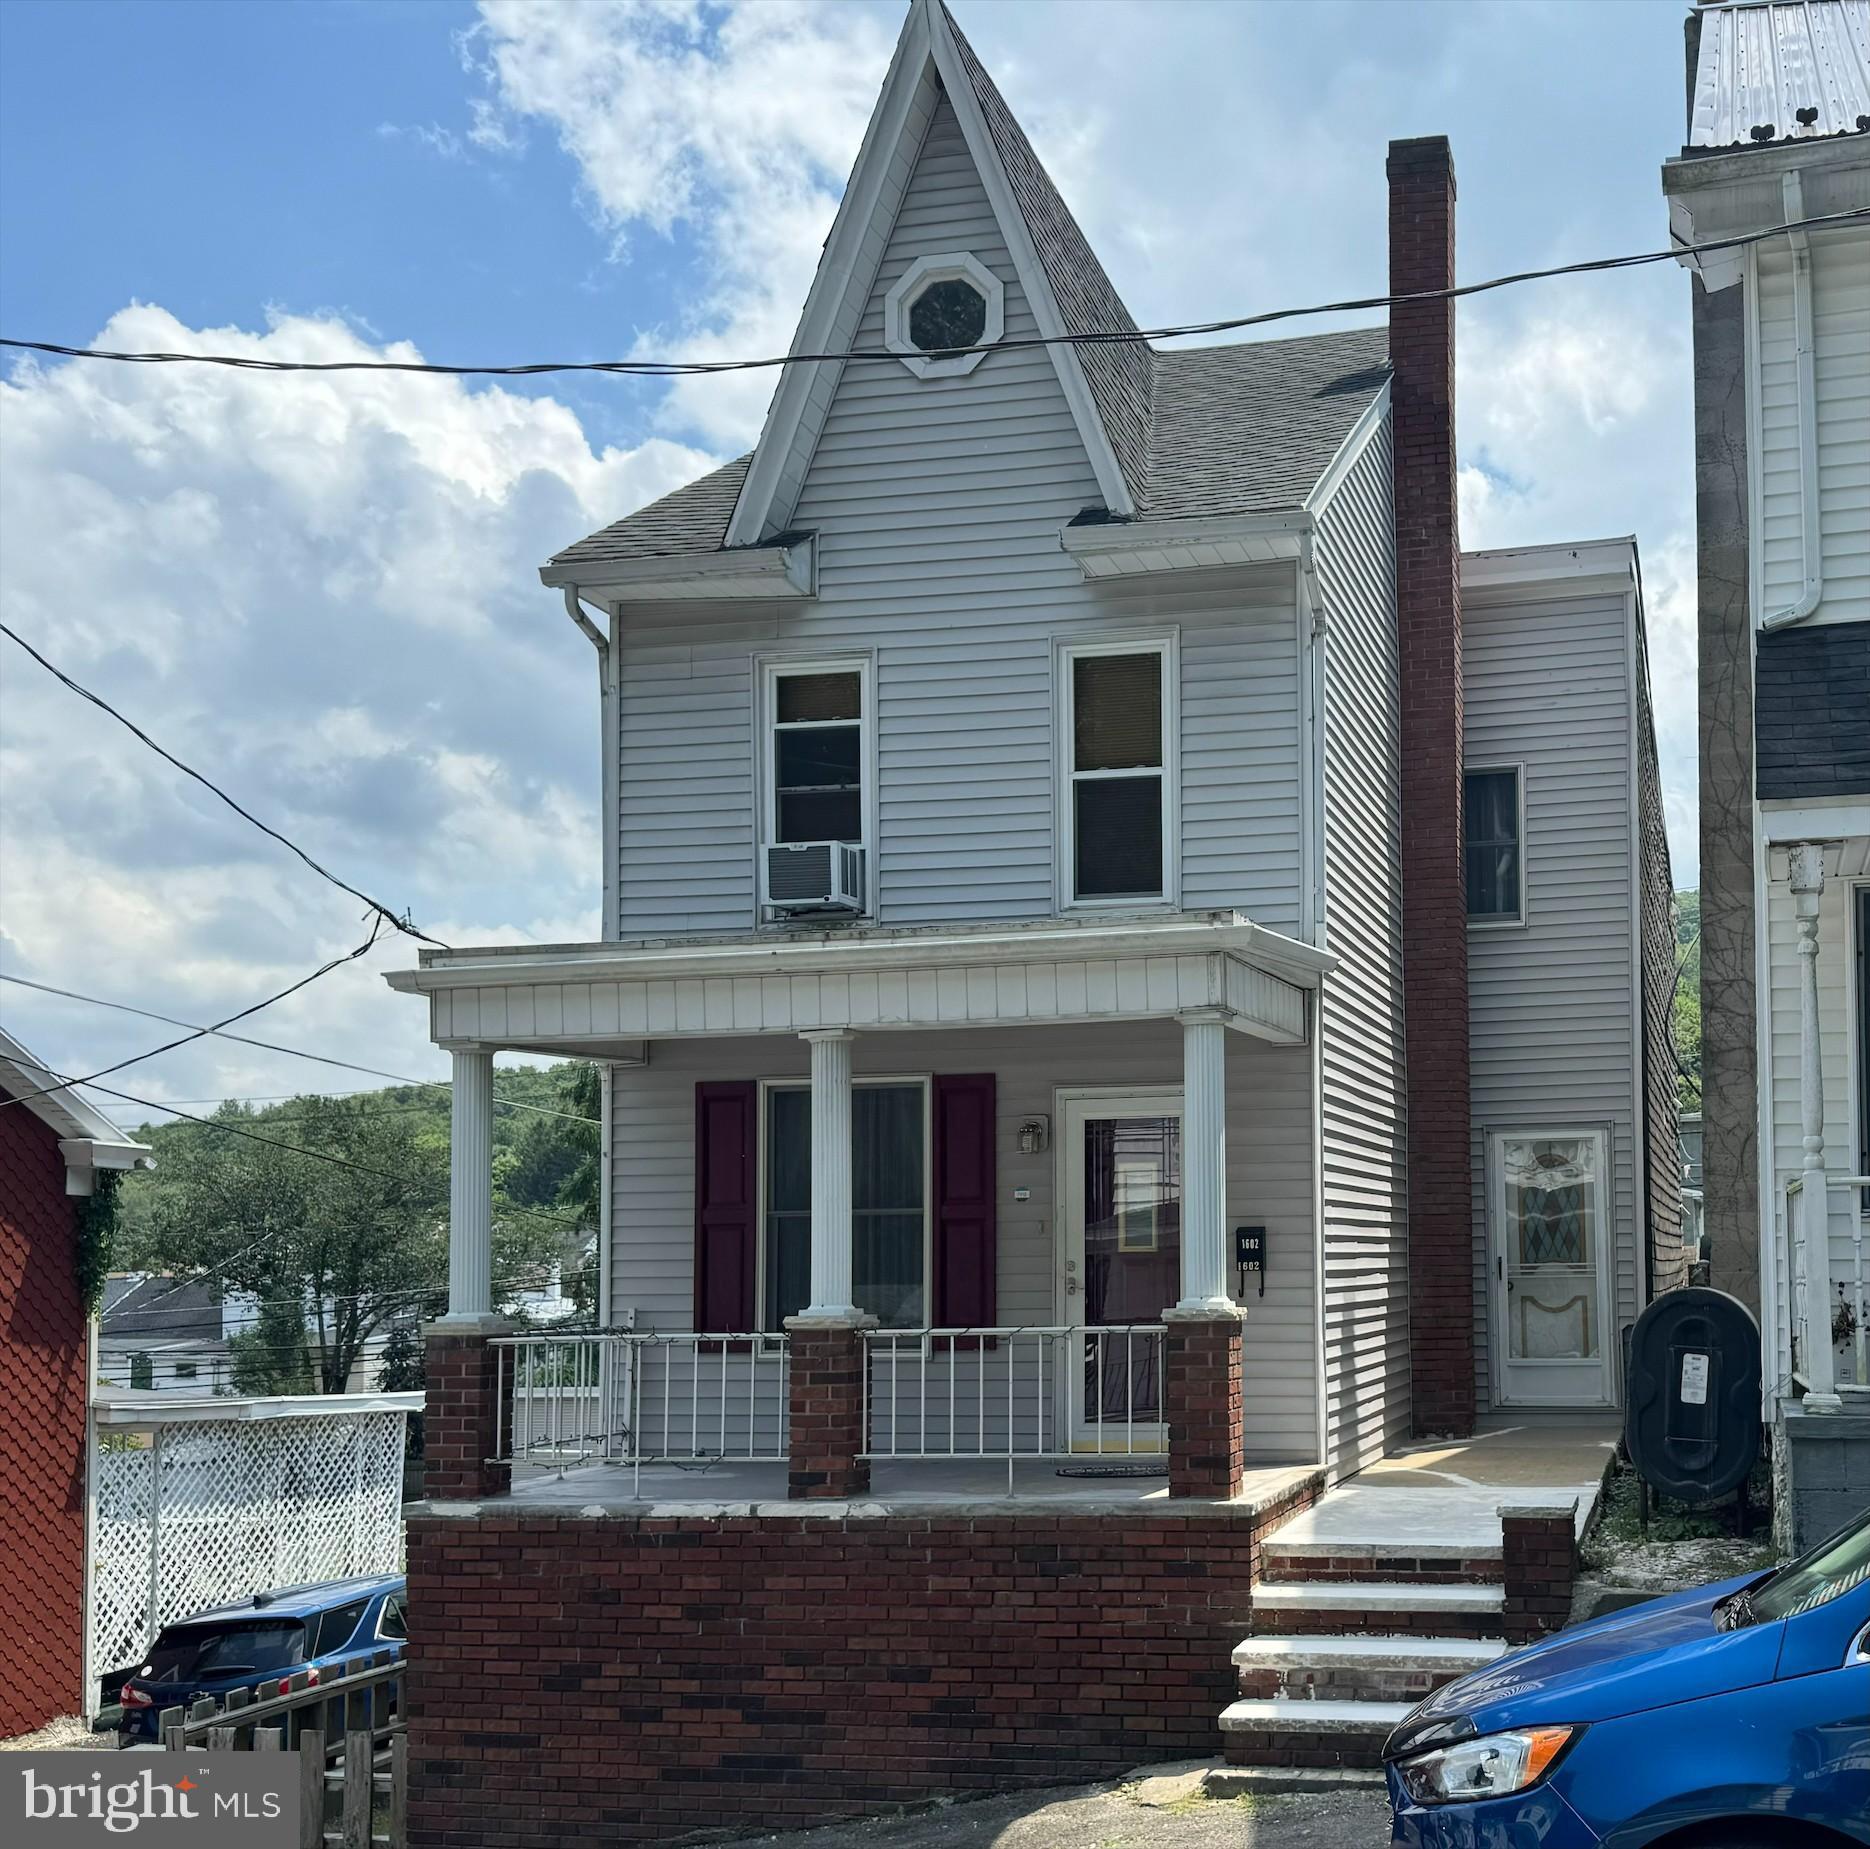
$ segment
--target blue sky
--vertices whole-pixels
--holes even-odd
[[[0,331],[27,337],[332,357],[410,350],[447,362],[782,350],[901,17],[898,5],[660,0],[73,5],[14,0],[0,11]],[[596,923],[596,717],[589,652],[534,575],[545,553],[750,444],[771,380],[681,384],[565,379],[496,386],[418,380],[314,381],[0,361],[0,603],[9,621],[355,878],[460,941],[591,935]],[[1658,166],[1681,140],[1681,16],[1678,0],[1338,0],[1262,5],[958,0],[956,15],[1005,90],[1138,318],[1147,325],[1381,290],[1386,140],[1446,131],[1456,147],[1463,277],[1662,244]],[[8,651],[0,660],[0,969],[190,1017],[231,1012],[361,936],[349,908]],[[1633,532],[1642,540],[1677,873],[1693,879],[1688,281],[1672,267],[1501,293],[1462,310],[1460,398],[1466,543],[1492,545]],[[407,958],[391,946],[267,1017],[276,1036],[420,1074],[439,1070],[415,1009],[388,996],[374,973]],[[7,1021],[54,1062],[101,1064],[150,1043],[144,1026],[2,986]],[[310,1081],[297,1063],[207,1045],[140,1068],[127,1088],[170,1099],[283,1091]]]

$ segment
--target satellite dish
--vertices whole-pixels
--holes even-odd
[[[1758,1325],[1748,1307],[1727,1293],[1700,1287],[1672,1291],[1654,1300],[1638,1319],[1630,1335],[1626,1388],[1625,1444],[1637,1472],[1658,1493],[1692,1505],[1708,1504],[1745,1485],[1758,1455],[1761,1424],[1761,1346]]]

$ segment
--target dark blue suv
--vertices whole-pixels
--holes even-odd
[[[130,1672],[120,1687],[119,1746],[157,1742],[161,1712],[209,1696],[222,1704],[235,1690],[248,1689],[261,1699],[282,1692],[281,1684],[306,1671],[314,1682],[327,1681],[381,1653],[403,1656],[407,1633],[406,1581],[401,1575],[351,1579],[256,1595],[241,1603],[205,1610],[163,1628],[143,1665]]]

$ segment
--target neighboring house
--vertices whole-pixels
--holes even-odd
[[[7,1413],[0,1430],[0,1515],[8,1571],[0,1578],[0,1738],[9,1738],[81,1710],[85,1550],[85,1439],[88,1390],[87,1321],[77,1269],[81,1216],[99,1173],[152,1165],[149,1149],[131,1141],[71,1089],[55,1089],[61,1082],[16,1040],[0,1030],[0,1401]]]
[[[421,996],[454,1063],[450,1310],[429,1346],[429,1506],[411,1518],[412,1597],[435,1623],[417,1669],[444,1686],[463,1672],[452,1637],[523,1663],[502,1700],[557,1752],[580,1752],[596,1676],[625,1675],[601,1753],[516,1790],[476,1757],[499,1713],[456,1717],[418,1695],[419,1759],[461,1772],[417,1793],[420,1829],[506,1842],[520,1824],[556,1842],[602,1826],[749,1823],[1208,1749],[1262,1522],[1418,1433],[1466,1433],[1485,1412],[1615,1407],[1621,1327],[1682,1274],[1669,1017],[1674,948],[1635,542],[1618,539],[1461,555],[1456,525],[1452,306],[1412,304],[1383,328],[1220,347],[1026,343],[1136,328],[993,83],[941,5],[915,0],[795,336],[796,352],[865,355],[785,371],[756,451],[558,554],[542,574],[599,649],[604,792],[602,940],[428,952],[392,986]],[[490,1294],[492,1060],[507,1048],[604,1062],[603,1324],[614,1329],[607,1376],[549,1346],[501,1347]],[[1424,294],[1453,285],[1453,167],[1440,139],[1391,146],[1391,289]],[[747,1468],[568,1480],[564,1503],[501,1502],[515,1427],[635,1462]],[[698,1709],[753,1704],[725,1736],[637,1733],[634,1680],[681,1673]],[[747,1598],[835,1585],[859,1643],[741,1620]],[[1022,1514],[959,1499],[952,1459],[1040,1458]],[[1053,1469],[1109,1469],[1112,1452],[1166,1465],[1167,1499],[1111,1501]],[[1044,1640],[1043,1691],[1019,1680],[1059,1584],[1078,1590]],[[666,1611],[687,1642],[618,1621],[619,1602]],[[991,1497],[1018,1475],[993,1466],[965,1481]],[[969,1714],[965,1749],[925,1731]]]
[[[1870,219],[1783,234],[1683,261],[1691,270],[1698,488],[1704,1177],[1713,1282],[1756,1308],[1765,1344],[1766,1408],[1790,1491],[1783,1503],[1801,1531],[1824,1527],[1870,1496],[1870,1426],[1864,1328],[1864,1176],[1870,1168],[1870,601]],[[1674,237],[1684,243],[1749,237],[1782,224],[1870,208],[1870,0],[1705,6],[1689,20],[1688,144],[1662,170]]]
[[[1698,1265],[1705,1272],[1709,1257],[1705,1244],[1704,1199],[1702,1155],[1703,1133],[1702,1113],[1695,1111],[1681,1113],[1678,1126],[1682,1163],[1682,1240],[1692,1268]]]
[[[231,1390],[230,1361],[223,1307],[209,1282],[197,1278],[134,1274],[108,1279],[101,1318],[97,1374],[99,1384],[117,1388],[158,1391],[167,1396],[211,1396]]]

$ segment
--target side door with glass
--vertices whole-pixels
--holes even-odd
[[[1608,1234],[1612,1200],[1604,1132],[1594,1129],[1492,1132],[1488,1139],[1491,1323],[1496,1397],[1501,1404],[1591,1406],[1612,1401],[1609,1343],[1611,1254]]]

